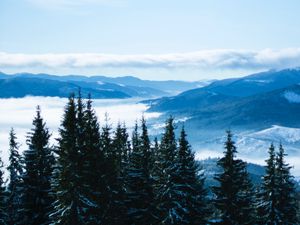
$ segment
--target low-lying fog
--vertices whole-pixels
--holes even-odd
[[[49,97],[26,97],[24,98],[20,98],[0,99],[0,145],[1,155],[6,167],[8,160],[8,140],[9,130],[13,127],[17,135],[19,143],[21,144],[20,149],[22,150],[26,149],[26,135],[30,130],[32,126],[32,120],[35,114],[37,104],[41,106],[42,114],[52,135],[51,142],[54,143],[57,136],[57,131],[60,124],[67,99],[63,98]],[[160,113],[149,113],[145,112],[147,108],[145,104],[137,103],[142,99],[128,99],[124,100],[94,100],[93,105],[98,116],[99,121],[103,126],[105,119],[105,115],[107,112],[109,118],[109,122],[114,129],[118,122],[126,122],[126,126],[131,130],[136,120],[140,120],[143,114],[152,124],[154,119],[159,117]],[[217,157],[222,156],[222,146],[217,150],[201,150],[196,153],[196,157],[199,159],[204,159],[210,157]],[[293,172],[296,176],[300,176],[300,161],[299,157],[288,156],[288,162],[294,167]],[[247,161],[262,164],[264,164],[265,157],[258,156],[254,153],[243,157],[242,153],[238,156]],[[157,133],[156,129],[150,133]],[[162,125],[160,120],[158,125]],[[151,127],[156,128],[156,126],[148,126]],[[189,134],[188,129],[186,134]]]
[[[36,106],[40,105],[42,111],[42,115],[51,133],[52,133],[51,142],[54,143],[57,136],[57,131],[61,121],[67,99],[55,97],[26,97],[24,98],[20,98],[0,99],[0,145],[1,155],[5,165],[7,165],[8,159],[8,138],[11,127],[14,127],[18,140],[21,144],[20,149],[22,150],[26,149],[26,138],[27,132],[29,132],[32,126],[32,121],[35,115]],[[143,114],[146,119],[156,118],[160,115],[157,113],[146,113],[145,110],[147,109],[146,105],[138,103],[139,99],[132,99],[128,100],[93,100],[93,105],[98,117],[100,124],[104,124],[106,112],[108,114],[109,124],[115,127],[118,122],[126,122],[126,125],[129,129],[133,127],[135,121],[140,119]]]

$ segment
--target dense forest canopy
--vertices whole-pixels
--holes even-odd
[[[188,141],[188,136],[184,127],[180,127],[180,136],[176,137],[173,116],[167,119],[161,139],[149,137],[146,119],[144,118],[137,122],[132,133],[128,132],[126,125],[119,123],[114,130],[108,122],[100,127],[90,96],[85,101],[79,92],[77,97],[71,95],[65,107],[56,146],[50,145],[49,140],[51,135],[43,118],[40,107],[37,108],[27,140],[27,148],[21,155],[17,138],[13,128],[9,135],[9,165],[5,168],[0,160],[0,223],[6,225],[38,225],[55,224],[63,225],[98,224],[111,225],[128,224],[132,225],[177,224],[222,224],[226,225],[267,224],[299,224],[299,196],[294,179],[290,172],[291,166],[285,162],[285,152],[282,144],[277,148],[271,143],[269,150],[269,157],[266,161],[265,173],[260,184],[253,183],[247,170],[246,163],[237,157],[238,152],[231,131],[227,131],[224,146],[224,155],[217,162],[219,170],[214,176],[215,184],[207,187],[204,173],[205,169],[195,159],[194,153]],[[9,175],[8,181],[3,180],[5,169]]]

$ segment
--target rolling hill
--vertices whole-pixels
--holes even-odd
[[[73,91],[79,87],[85,92],[91,92],[94,98],[128,98],[132,97],[147,98],[151,98],[164,96],[168,96],[179,93],[186,90],[209,84],[209,81],[197,82],[171,81],[156,81],[142,80],[136,77],[128,76],[112,78],[104,76],[92,76],[90,77],[78,75],[73,75],[61,76],[46,74],[41,74],[21,73],[8,75],[4,73],[0,73],[0,80],[2,85],[7,85],[6,87],[2,86],[4,90],[0,97],[4,98],[9,97],[20,97],[26,95],[30,95],[34,96],[38,95],[63,97],[68,96],[68,91]],[[44,91],[45,82],[49,82],[49,86]],[[14,88],[13,83],[16,83],[15,87],[23,87],[19,90]],[[34,87],[32,90],[30,83],[34,83]],[[22,86],[22,82],[29,88]]]
[[[222,150],[222,139],[225,130],[231,129],[237,136],[237,141],[243,152],[248,154],[250,151],[254,155],[257,148],[262,147],[260,151],[266,154],[268,146],[273,140],[277,143],[281,140],[279,135],[283,128],[287,129],[296,129],[300,127],[300,70],[296,69],[289,69],[280,71],[270,71],[239,78],[229,79],[217,81],[207,86],[187,91],[176,96],[168,97],[146,101],[149,105],[149,112],[161,112],[161,122],[168,116],[173,115],[178,121],[178,127],[184,121],[185,126],[189,133],[190,140],[195,149],[217,149],[220,153]],[[295,155],[300,153],[294,149],[300,148],[300,142],[294,143],[290,140],[283,144],[288,147],[287,152]],[[261,138],[265,131],[272,130],[268,139]],[[275,126],[275,127],[282,127],[282,129],[270,129]],[[255,134],[252,138],[250,134]]]

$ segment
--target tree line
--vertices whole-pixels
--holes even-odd
[[[180,225],[184,224],[195,225],[213,224],[236,225],[278,225],[299,224],[296,184],[290,172],[291,167],[286,163],[284,148],[280,145],[277,153],[272,143],[269,149],[269,157],[266,161],[266,172],[259,187],[252,184],[245,162],[237,158],[237,150],[230,131],[228,131],[224,147],[224,156],[216,162],[222,171],[214,175],[218,185],[207,188],[205,181],[204,168],[196,161],[184,128],[182,126],[178,140],[175,135],[175,126],[173,117],[168,118],[161,139],[150,140],[145,119],[136,124],[130,136],[125,125],[120,123],[113,130],[107,121],[101,128],[89,97],[85,102],[79,93],[78,97],[71,95],[65,107],[59,131],[58,145],[53,147],[49,143],[50,133],[41,115],[41,110],[38,106],[27,140],[28,147],[21,155],[15,132],[11,130],[9,136],[9,164],[6,168],[9,176],[8,182],[4,180],[4,165],[0,162],[0,224],[7,225],[98,225],[147,225]]]

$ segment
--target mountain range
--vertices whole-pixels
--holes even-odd
[[[124,98],[138,97],[143,98],[149,98],[163,96],[174,95],[186,90],[206,85],[209,81],[197,82],[173,81],[156,81],[142,80],[132,76],[128,76],[112,78],[104,76],[94,76],[90,77],[78,75],[59,76],[55,75],[22,73],[8,75],[4,73],[0,73],[0,98],[21,97],[28,96],[47,96],[68,97],[71,92],[77,92],[79,88],[84,96],[91,92],[92,97],[97,99]]]
[[[90,77],[77,75],[59,76],[47,74],[38,74],[22,73],[9,75],[0,72],[0,98],[32,96],[49,96],[68,97],[71,92],[77,92],[80,88],[83,96],[91,93],[93,98],[105,99],[112,98],[138,98],[149,99],[141,102],[148,104],[148,112],[160,112],[160,117],[148,121],[151,133],[156,135],[161,133],[166,117],[173,115],[179,128],[183,122],[188,134],[188,138],[195,150],[215,150],[221,153],[223,145],[225,130],[231,129],[235,135],[235,140],[241,152],[245,156],[265,157],[270,142],[283,143],[288,153],[294,156],[300,156],[300,122],[299,118],[300,112],[300,69],[287,69],[283,70],[273,70],[238,78],[219,80],[190,82],[178,81],[149,81],[130,76],[112,78],[104,76],[94,76]]]
[[[240,78],[228,79],[216,81],[204,87],[186,91],[178,95],[145,101],[149,106],[148,111],[162,113],[162,120],[171,114],[179,121],[184,121],[185,126],[189,133],[190,140],[197,150],[201,148],[208,149],[216,148],[216,142],[219,147],[223,147],[220,141],[224,135],[226,130],[230,129],[236,134],[238,143],[244,151],[249,153],[249,148],[255,151],[256,147],[263,146],[266,152],[269,144],[273,141],[277,143],[286,138],[277,134],[292,129],[296,132],[300,125],[300,69],[287,69],[278,71],[274,70],[255,74]],[[296,153],[300,155],[300,151],[295,151],[295,149],[300,148],[300,142],[294,143],[291,141],[284,143],[290,152]],[[268,139],[259,138],[267,131],[271,134]],[[251,137],[251,134],[256,134]]]

